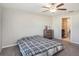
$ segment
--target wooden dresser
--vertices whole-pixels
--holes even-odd
[[[43,33],[44,37],[50,39],[54,38],[54,31],[51,29],[48,30]]]

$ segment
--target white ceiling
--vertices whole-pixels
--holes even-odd
[[[27,11],[30,12],[41,14],[50,16],[53,15],[65,14],[70,13],[68,11],[72,11],[73,9],[74,12],[78,12],[79,10],[79,6],[78,8],[79,4],[79,3],[64,3],[64,7],[67,8],[67,11],[63,11],[65,12],[61,11],[58,11],[54,13],[48,12],[42,12],[42,9],[41,11],[43,4],[39,3],[1,3],[0,5],[7,8],[14,8]]]

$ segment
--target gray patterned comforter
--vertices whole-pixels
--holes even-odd
[[[21,52],[23,56],[33,56],[46,51],[52,48],[57,50],[58,52],[57,46],[63,46],[61,43],[51,40],[44,38],[40,36],[33,36],[29,37],[26,37],[21,39],[17,41],[17,43],[20,49],[20,53]]]

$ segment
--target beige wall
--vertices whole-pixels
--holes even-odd
[[[52,27],[54,30],[54,38],[58,38],[61,39],[61,17],[59,16],[53,16],[52,21],[53,19],[52,23]]]
[[[3,37],[2,44],[3,48],[9,46],[14,45],[19,38],[27,36],[38,35],[42,35],[43,34],[43,30],[45,25],[52,26],[52,21],[51,17],[38,14],[36,14],[32,13],[19,10],[5,8],[3,10]]]
[[[2,23],[3,31],[2,35],[3,33],[2,38],[3,38],[2,42],[2,46],[3,48],[11,45],[14,45],[18,39],[25,36],[38,35],[42,35],[44,26],[45,25],[51,26],[54,30],[54,37],[57,38],[61,39],[61,17],[63,16],[55,16],[51,17],[38,14],[31,13],[19,10],[10,9],[4,8],[3,10],[3,14],[2,17],[3,15]],[[71,41],[74,42],[79,43],[79,35],[78,37],[79,31],[79,27],[78,29],[79,21],[79,15],[77,12],[76,14],[66,15],[69,16],[72,24],[71,27]]]
[[[60,38],[61,40],[61,20],[62,16],[68,16],[69,18],[69,20],[71,24],[70,25],[71,33],[70,40],[71,42],[79,44],[79,26],[78,28],[79,24],[79,12],[70,14],[65,15],[55,16],[53,18],[52,24],[54,25],[52,26],[54,29],[54,34],[55,38]]]
[[[79,13],[76,14],[71,16],[70,17],[72,25],[71,23],[71,30],[72,28],[71,33],[71,42],[73,42],[79,44]]]

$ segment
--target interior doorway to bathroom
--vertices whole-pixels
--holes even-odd
[[[61,30],[62,34],[61,35],[63,40],[68,41],[70,41],[71,30],[70,25],[71,23],[69,18],[67,17],[63,17],[62,20],[62,29]]]

